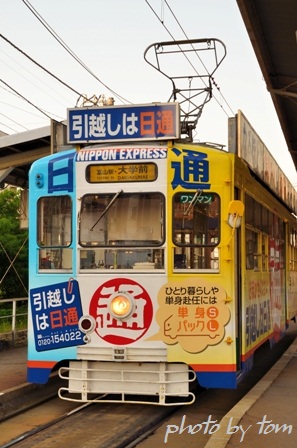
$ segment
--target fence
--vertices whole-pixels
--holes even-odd
[[[9,346],[10,342],[13,347],[19,344],[25,343],[27,339],[27,329],[28,307],[28,297],[23,298],[19,298],[5,299],[0,300],[0,341],[2,346]]]

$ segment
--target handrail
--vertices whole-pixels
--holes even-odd
[[[20,302],[28,302],[28,297],[21,298],[0,299],[0,334],[10,334],[11,338],[12,346],[15,347],[17,333],[20,331],[27,331],[27,329],[17,330],[17,320],[22,316],[28,316],[28,308],[25,313],[23,312],[18,312],[17,305]],[[1,312],[1,304],[11,303],[11,309],[10,313],[2,315]],[[1,325],[4,319],[6,323],[10,323],[10,331],[1,331]]]

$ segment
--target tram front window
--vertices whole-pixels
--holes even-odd
[[[80,251],[81,269],[97,268],[136,269],[150,269],[163,268],[163,250],[158,248],[164,243],[164,213],[165,199],[161,193],[125,193],[121,191],[115,193],[87,194],[82,198],[80,215],[79,236],[79,242],[83,249]]]
[[[174,195],[173,202],[173,242],[176,246],[174,249],[174,269],[194,269],[219,270],[219,251],[218,247],[220,236],[220,200],[218,195],[214,193],[206,193],[198,191],[189,193],[178,193]]]

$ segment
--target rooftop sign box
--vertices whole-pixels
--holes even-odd
[[[265,184],[269,186],[272,191],[288,205],[293,213],[297,215],[297,191],[282,171],[277,163],[261,139],[242,112],[238,111],[236,117],[229,118],[229,129],[228,133],[229,141],[229,150],[236,153],[246,161],[251,168]]]
[[[68,142],[73,144],[107,142],[145,140],[160,140],[177,139],[180,135],[180,112],[178,103],[160,103],[156,104],[123,106],[118,106],[78,108],[68,109],[67,113],[68,125]]]

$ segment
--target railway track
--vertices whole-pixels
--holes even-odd
[[[248,378],[242,382],[237,390],[208,390],[202,391],[194,404],[190,406],[178,407],[165,407],[103,403],[78,406],[74,403],[60,400],[56,397],[26,411],[0,422],[0,448],[7,448],[11,447],[24,448],[35,446],[39,448],[71,447],[98,448],[130,448],[135,447],[142,448],[151,447],[154,443],[152,433],[157,432],[161,433],[162,443],[164,443],[166,429],[169,425],[179,425],[184,418],[184,426],[198,424],[210,420],[218,423],[222,418],[269,369],[295,339],[297,332],[290,332],[272,351],[262,347],[255,360],[255,367]],[[204,446],[211,435],[200,432],[195,435],[195,446]],[[185,433],[178,440],[180,448],[189,446]],[[176,445],[167,444],[172,447]]]
[[[73,407],[69,410],[65,409],[65,402],[55,399],[10,419],[0,424],[0,438],[1,448],[7,448],[15,446],[22,448],[35,446],[42,447],[58,447],[65,446],[80,447],[84,446],[93,447],[119,448],[126,446],[146,431],[152,430],[173,412],[176,408],[159,408],[152,406],[113,404],[88,404]]]

